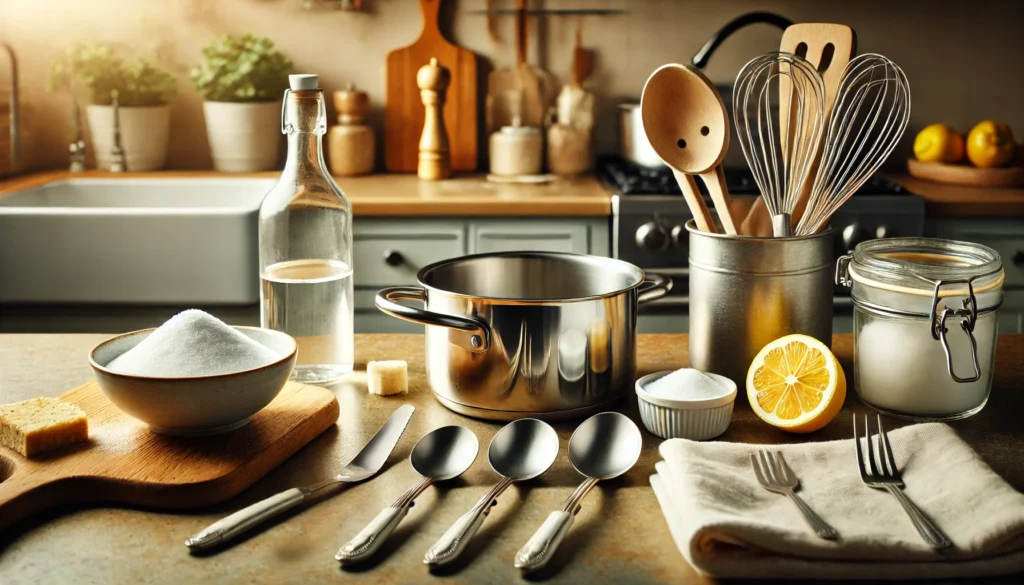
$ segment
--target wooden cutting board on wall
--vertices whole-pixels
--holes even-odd
[[[438,20],[441,0],[419,0],[424,19],[424,25],[420,36],[412,45],[389,52],[386,62],[386,95],[384,144],[386,169],[393,172],[416,172],[418,162],[418,145],[424,122],[424,110],[416,80],[417,71],[434,57],[451,72],[451,80],[444,107],[444,121],[449,139],[451,164],[455,171],[471,171],[477,169],[478,155],[478,111],[477,58],[475,54],[448,41],[440,32]]]
[[[109,401],[94,381],[61,395],[61,399],[76,404],[85,411],[89,419],[90,441],[84,445],[40,459],[29,460],[4,446],[0,450],[0,531],[17,521],[47,509],[71,503],[99,502],[125,504],[162,509],[180,509],[205,506],[229,499],[254,483],[336,422],[339,412],[338,402],[331,392],[323,388],[289,382],[271,404],[255,415],[249,424],[237,430],[217,436],[188,438],[154,434],[142,423],[126,415]]]

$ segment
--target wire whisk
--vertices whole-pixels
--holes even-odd
[[[773,236],[779,237],[792,236],[791,216],[799,200],[818,152],[825,124],[824,107],[826,97],[823,79],[813,65],[798,56],[783,52],[772,52],[753,59],[744,66],[737,76],[734,88],[733,113],[740,145],[772,219]]]
[[[819,168],[813,183],[805,212],[797,224],[796,235],[809,235],[819,232],[827,226],[832,216],[878,169],[891,153],[904,133],[909,119],[911,100],[909,84],[903,70],[890,59],[878,54],[864,54],[851,60],[845,69],[829,120]]]

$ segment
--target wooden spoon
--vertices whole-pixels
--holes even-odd
[[[694,67],[678,64],[667,64],[657,69],[646,82],[641,99],[641,113],[645,132],[654,150],[674,172],[699,229],[712,232],[713,224],[691,175],[700,176],[705,183],[725,232],[734,235],[738,233],[721,164],[728,148],[730,128],[727,112],[719,93],[711,81]]]

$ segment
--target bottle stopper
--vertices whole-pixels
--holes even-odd
[[[314,90],[319,89],[318,81],[319,77],[317,74],[293,74],[289,76],[289,83],[291,91]]]

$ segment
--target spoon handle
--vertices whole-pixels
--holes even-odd
[[[514,560],[514,567],[528,571],[538,569],[546,565],[570,528],[574,520],[575,514],[560,510],[551,513],[542,525],[518,552]]]
[[[356,563],[367,559],[372,556],[406,516],[416,496],[432,483],[432,479],[426,478],[412,487],[396,502],[383,510],[364,528],[336,552],[335,559],[344,564]]]
[[[500,494],[513,483],[512,479],[505,477],[476,503],[473,508],[459,518],[439,539],[425,554],[424,563],[430,565],[444,565],[458,557],[478,530]]]
[[[738,233],[736,222],[732,215],[731,206],[732,202],[726,184],[724,173],[720,164],[712,169],[700,175],[704,181],[715,208],[726,234],[733,235],[737,235]]]
[[[691,213],[698,230],[714,234],[717,230],[713,219],[706,205],[693,176],[681,172],[673,169],[673,173]]]
[[[580,502],[598,482],[597,478],[588,477],[566,500],[561,509],[551,513],[542,525],[518,552],[514,560],[514,567],[528,571],[538,569],[546,565],[573,523],[575,515],[580,511]]]

